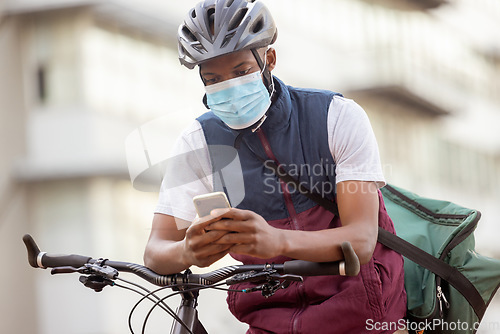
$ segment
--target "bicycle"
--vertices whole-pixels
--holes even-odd
[[[128,322],[130,333],[134,333],[131,321],[133,313],[139,304],[146,300],[154,302],[144,320],[141,332],[145,333],[148,320],[152,311],[158,307],[174,318],[170,334],[208,334],[198,317],[197,303],[200,290],[209,288],[222,289],[221,285],[232,285],[237,283],[250,282],[254,283],[253,287],[238,291],[244,293],[253,293],[259,291],[266,298],[272,297],[278,290],[287,288],[292,281],[301,282],[304,276],[313,276],[332,275],[355,276],[359,273],[360,267],[358,258],[349,242],[344,242],[341,246],[344,256],[343,261],[321,263],[298,260],[293,260],[280,264],[234,265],[224,267],[204,274],[193,274],[189,269],[182,273],[167,275],[160,275],[148,268],[139,264],[109,260],[102,258],[97,259],[86,256],[73,254],[67,255],[58,255],[42,252],[32,237],[28,234],[23,236],[23,241],[27,249],[29,263],[32,267],[44,269],[52,268],[51,274],[81,273],[79,280],[84,286],[98,292],[107,286],[115,286],[136,292],[143,296],[131,310]],[[152,291],[136,283],[128,281],[119,277],[119,271],[133,274],[160,288]],[[175,313],[164,301],[168,298],[176,295],[181,295],[180,305]],[[171,289],[175,292],[162,298],[156,294],[164,289]],[[127,284],[123,285],[115,281]]]

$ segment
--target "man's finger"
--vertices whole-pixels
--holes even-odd
[[[213,231],[239,232],[248,232],[252,231],[252,225],[246,221],[235,220],[231,219],[224,219],[211,223],[208,227],[207,225],[206,230]]]
[[[219,216],[223,218],[226,218],[236,220],[241,220],[241,221],[250,219],[251,218],[256,214],[251,211],[238,209],[236,208],[226,208],[224,209],[215,209],[211,211],[211,215],[215,216]]]
[[[221,237],[217,240],[214,242],[217,244],[250,244],[254,243],[255,239],[255,238],[252,234],[244,233],[227,233]]]
[[[212,243],[218,240],[226,234],[228,233],[227,231],[217,230],[209,230],[211,231],[206,231],[204,238],[206,240],[207,244],[210,243]]]
[[[223,253],[227,253],[229,250],[233,245],[223,244],[211,244],[196,252],[196,257],[199,259],[204,259],[204,261],[214,256],[216,256]]]
[[[190,228],[198,232],[203,231],[206,226],[223,218],[222,215],[213,215],[211,214],[204,217],[199,218],[194,221]]]

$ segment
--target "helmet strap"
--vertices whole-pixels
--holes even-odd
[[[202,99],[202,101],[204,105],[207,109],[211,109],[210,108],[208,105],[207,100],[207,96],[205,93]],[[204,85],[205,83],[205,81],[201,73],[201,67],[199,67],[199,74],[201,79],[203,83]]]
[[[274,82],[272,78],[271,73],[268,68],[267,63],[267,58],[265,59],[266,63],[263,62],[256,48],[250,50],[253,54],[262,72],[264,80],[264,83],[270,94],[271,98],[274,93]],[[267,56],[267,51],[266,54]]]

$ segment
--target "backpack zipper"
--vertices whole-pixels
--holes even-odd
[[[442,289],[440,285],[438,285],[437,288],[437,293],[436,297],[437,297],[439,303],[440,317],[442,318],[444,317],[443,306],[443,301],[444,301],[446,308],[449,309],[450,307],[450,305],[446,298],[444,292],[443,294]]]
[[[444,261],[450,252],[458,245],[462,242],[473,233],[477,226],[479,219],[480,215],[478,212],[476,219],[470,223],[449,242],[447,246],[443,250],[439,258],[439,259]],[[436,296],[439,304],[439,309],[440,317],[443,318],[444,317],[443,306],[443,301],[444,301],[446,309],[450,309],[450,304],[447,300],[443,291],[442,292],[441,283],[442,278],[436,275],[436,286],[437,292]],[[465,220],[471,215],[456,217]]]

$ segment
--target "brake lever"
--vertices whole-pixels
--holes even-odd
[[[63,266],[65,267],[56,267],[51,270],[51,274],[54,275],[58,274],[62,274],[77,273],[86,274],[91,273],[87,271],[86,267],[74,268],[76,267],[67,266]]]
[[[273,273],[269,275],[270,278],[275,279],[288,281],[292,281],[303,282],[303,277],[298,275],[287,274],[281,275],[277,273]]]
[[[269,275],[272,273],[265,271],[266,272],[261,272],[249,271],[251,272],[246,272],[234,275],[226,280],[226,284],[229,285],[246,282],[253,282],[253,283],[265,281],[269,280]]]
[[[77,273],[84,274],[94,274],[112,280],[118,278],[119,272],[115,269],[106,265],[102,266],[94,264],[85,264],[84,266],[77,268],[69,266],[59,267],[54,268],[50,271],[52,275],[61,274]]]

